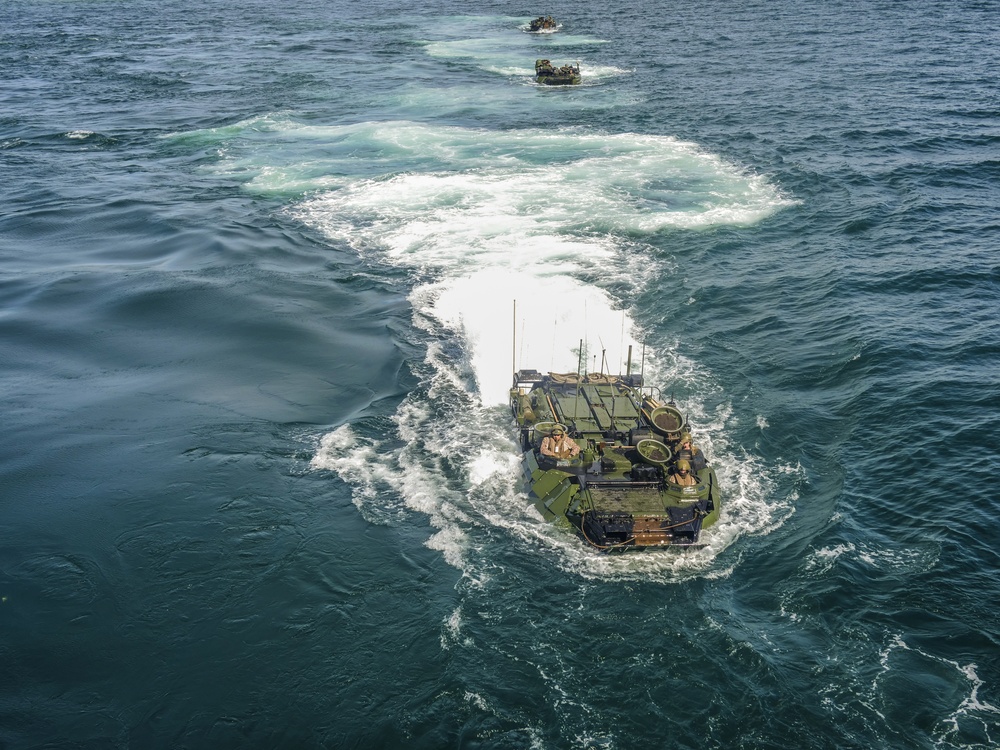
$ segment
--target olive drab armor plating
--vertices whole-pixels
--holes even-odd
[[[719,519],[722,496],[714,469],[705,460],[700,468],[677,456],[682,436],[689,438],[687,422],[674,403],[660,403],[656,389],[643,386],[641,375],[612,376],[603,374],[542,374],[534,370],[520,370],[515,374],[509,401],[519,434],[526,491],[545,520],[573,527],[588,544],[602,550],[700,545],[701,532]],[[559,458],[542,452],[542,442],[563,429],[580,449],[573,458]]]

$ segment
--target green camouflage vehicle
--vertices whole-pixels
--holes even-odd
[[[718,521],[721,508],[721,493],[715,472],[699,449],[691,444],[685,419],[674,403],[661,403],[657,390],[642,386],[642,375],[564,374],[518,370],[510,394],[510,406],[518,428],[526,492],[546,521],[572,526],[587,543],[600,550],[699,546],[700,531]]]
[[[536,79],[537,83],[548,85],[573,85],[580,84],[582,80],[579,64],[575,65],[565,65],[558,68],[554,67],[548,59],[536,59],[535,63]]]
[[[538,32],[553,32],[557,30],[558,24],[552,16],[541,16],[535,19],[534,19],[529,22],[528,31],[537,33]]]

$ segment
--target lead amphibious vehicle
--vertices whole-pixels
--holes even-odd
[[[520,438],[525,490],[546,521],[572,526],[587,543],[601,550],[699,546],[701,531],[719,520],[722,497],[715,472],[698,449],[683,444],[682,437],[690,440],[686,420],[673,402],[662,402],[656,389],[642,386],[642,375],[563,374],[521,369],[515,373],[509,400]],[[544,439],[562,430],[578,445],[579,454],[571,458],[557,458],[541,453]],[[683,477],[676,470],[687,460],[691,472]]]

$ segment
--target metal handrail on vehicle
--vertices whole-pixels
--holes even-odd
[[[655,386],[644,386],[632,389],[641,397],[647,393],[649,397],[658,401],[662,401],[662,394],[659,388]]]

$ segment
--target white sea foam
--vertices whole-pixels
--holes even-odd
[[[937,563],[940,555],[940,548],[937,543],[926,542],[906,545],[878,545],[867,543],[859,546],[852,543],[843,543],[815,550],[805,563],[805,569],[813,574],[827,572],[842,558],[855,560],[880,571],[888,573],[916,573],[928,571]]]
[[[971,663],[965,664],[933,654],[926,650],[910,646],[900,634],[894,634],[880,655],[881,668],[875,677],[870,688],[873,694],[879,693],[881,681],[892,671],[893,656],[897,652],[906,652],[924,661],[928,672],[935,672],[955,685],[957,693],[966,695],[947,718],[939,721],[933,734],[935,746],[952,747],[994,747],[995,743],[990,732],[996,732],[1000,718],[1000,707],[981,699],[979,693],[983,683],[977,672],[977,664]],[[962,741],[963,735],[986,738],[986,744],[967,744]]]
[[[698,426],[700,443],[715,462],[728,497],[721,521],[703,534],[706,547],[680,555],[668,552],[629,556],[596,556],[559,528],[542,523],[518,486],[517,449],[510,437],[505,403],[512,369],[529,367],[545,371],[576,371],[582,362],[583,370],[623,372],[630,345],[634,367],[641,361],[649,383],[682,382],[703,393],[716,389],[710,373],[674,351],[643,351],[634,321],[611,291],[616,284],[643,285],[651,272],[647,257],[635,248],[635,237],[665,229],[754,223],[787,202],[760,176],[749,174],[692,144],[664,136],[599,134],[572,129],[493,132],[401,122],[326,128],[291,126],[277,118],[268,126],[282,129],[284,140],[327,141],[324,150],[289,148],[286,163],[261,166],[250,177],[250,189],[283,192],[290,185],[312,191],[291,210],[303,222],[326,234],[334,244],[353,248],[369,263],[403,269],[413,280],[409,297],[416,327],[426,334],[425,390],[406,398],[396,414],[396,441],[383,447],[342,427],[324,438],[312,465],[336,471],[355,487],[355,501],[367,518],[386,521],[396,512],[388,495],[399,493],[406,508],[426,514],[435,530],[428,544],[469,575],[479,575],[469,558],[469,540],[481,523],[501,527],[520,543],[553,556],[561,568],[586,577],[676,580],[693,575],[728,575],[714,566],[717,555],[743,533],[772,530],[789,515],[787,499],[771,499],[775,485],[753,456],[728,442],[727,429],[734,416],[727,402],[707,410],[700,400],[681,404]],[[371,164],[351,164],[369,154],[390,155],[397,169],[382,175],[352,179],[329,176],[370,172]]]

